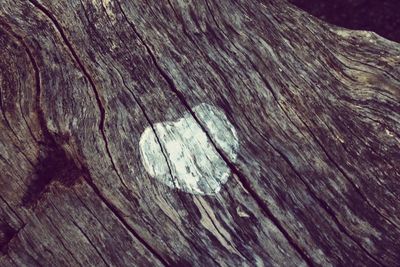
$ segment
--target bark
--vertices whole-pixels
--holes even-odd
[[[400,261],[399,89],[400,85],[400,46],[371,32],[346,30],[324,23],[283,1],[273,0],[132,1],[122,0],[57,0],[0,0],[0,266],[384,266],[397,266]],[[190,191],[179,178],[178,165],[166,140],[181,142],[180,131],[161,133],[163,122],[175,126],[181,122],[200,136],[187,137],[187,152],[193,154],[194,165],[185,167],[203,171],[210,184],[196,184],[198,191]],[[146,168],[144,159],[149,150],[140,145],[146,128],[157,148],[160,156],[153,168],[165,168],[162,179]],[[205,154],[211,162],[212,168],[202,170],[195,158]],[[199,113],[197,107],[210,107],[212,116]],[[214,116],[229,122],[222,128],[223,123],[211,124]],[[228,173],[227,182],[214,175],[218,171]],[[226,144],[229,135],[237,139],[238,145]],[[205,141],[204,150],[196,150],[200,139]],[[221,189],[212,188],[212,182],[221,182]]]

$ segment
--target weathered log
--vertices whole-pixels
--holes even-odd
[[[371,32],[345,30],[325,23],[280,0],[131,1],[117,0],[68,1],[32,0],[0,0],[0,11],[0,266],[307,266],[398,266],[400,259],[399,91],[400,83],[400,46]]]

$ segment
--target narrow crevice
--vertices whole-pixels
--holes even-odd
[[[173,11],[176,18],[181,24],[182,25],[182,29],[185,35],[196,48],[201,55],[207,60],[213,60],[208,57],[208,55],[204,54],[203,50],[198,45],[194,39],[193,41],[193,39],[187,31],[184,26],[184,22],[175,9],[170,0],[168,0],[168,2],[170,6]],[[220,68],[218,66],[218,70],[216,70],[219,74],[223,76],[223,80],[222,78],[224,85],[228,88],[232,88],[227,84],[226,79],[226,77],[222,72]],[[219,25],[216,25],[219,30],[225,35]],[[222,57],[223,60],[227,65],[231,64],[226,61],[226,59]],[[217,23],[213,15],[212,13],[212,16],[215,24],[217,24]],[[239,50],[234,44],[235,43],[231,42],[235,48]],[[217,49],[216,51],[222,56],[222,55]],[[207,4],[208,8],[210,7]]]
[[[296,242],[289,234],[278,219],[272,213],[268,206],[263,200],[255,191],[245,177],[237,168],[234,164],[232,164],[222,151],[218,148],[203,124],[197,117],[186,100],[182,92],[177,89],[173,81],[159,65],[154,54],[146,43],[143,38],[138,32],[135,27],[126,15],[121,6],[120,7],[123,15],[128,22],[132,29],[141,41],[145,47],[148,53],[152,59],[153,63],[170,88],[178,98],[204,132],[211,143],[221,157],[232,171],[237,176],[244,187],[250,194],[270,220],[272,221],[285,237],[289,243],[309,266],[314,266],[314,264],[310,257],[304,252]]]
[[[113,235],[106,227],[104,224],[88,206],[79,195],[76,191],[75,189],[74,192],[74,193],[76,197],[83,206],[99,223],[103,228],[105,232],[106,232],[111,236]]]
[[[359,190],[355,185],[353,181],[343,172],[333,159],[329,156],[327,152],[319,141],[309,128],[305,123],[305,122],[300,119],[305,126],[321,148],[327,156],[328,158],[343,175],[352,185],[356,190],[356,191],[369,206],[377,213],[396,228],[398,226],[385,216],[378,211],[369,201]],[[246,57],[260,76],[267,87],[273,96],[275,101],[286,116],[294,126],[296,126],[279,102],[271,86],[259,72],[253,62],[246,56]],[[312,189],[308,186],[307,182],[303,180],[299,173],[295,169],[292,165],[289,159],[282,153],[275,148],[263,137],[263,139],[267,141],[274,150],[278,152],[285,160],[302,180],[303,182],[311,193],[316,196]],[[365,252],[369,254],[362,245],[355,241],[353,237],[350,236],[350,233],[346,232],[346,234],[354,240],[358,245]],[[346,229],[342,225],[338,225],[339,229]],[[330,207],[324,202],[322,206],[325,210],[325,206]],[[335,217],[333,210],[330,210],[335,218],[337,222],[336,215]],[[240,51],[235,45],[236,44],[232,43],[233,46]],[[370,256],[375,260],[380,262],[371,255]],[[316,198],[319,202],[323,200]],[[220,28],[223,34],[227,37],[223,32],[224,31]],[[218,24],[215,22],[218,28]],[[213,19],[215,17],[212,15]]]
[[[54,142],[48,142],[41,146],[40,153],[34,172],[30,178],[28,188],[22,199],[22,205],[26,207],[35,207],[49,187],[53,182],[57,181],[67,187],[73,186],[80,177],[81,177],[82,171],[81,167],[78,167],[71,157],[66,153],[62,146]]]
[[[139,107],[146,120],[152,129],[153,132],[159,145],[166,162],[168,166],[170,175],[171,175],[171,179],[173,180],[173,178],[171,168],[168,159],[166,155],[166,152],[162,144],[154,127],[152,122],[146,112],[145,109],[139,100],[134,93],[126,84],[124,78],[123,80],[123,76],[117,68],[111,62],[111,64],[113,68],[118,74],[119,75],[124,86],[132,96],[134,100]],[[83,3],[80,1],[82,7],[84,11],[85,16],[89,24],[92,22],[90,21]],[[110,19],[106,10],[105,9],[104,5],[102,2],[102,6],[103,12],[107,14],[108,19]],[[124,39],[120,37],[118,33],[116,33],[121,40]],[[127,46],[125,44],[125,47],[129,50]]]
[[[141,110],[141,111],[152,130],[156,138],[156,140],[159,145],[164,158],[167,164],[169,173],[171,180],[175,187],[176,188],[178,188],[174,179],[171,166],[167,156],[167,153],[164,146],[163,146],[161,141],[154,126],[152,121],[148,115],[144,107],[140,101],[136,96],[134,93],[128,86],[125,82],[122,75],[118,69],[112,64],[113,69],[117,72],[121,79],[122,83],[127,90],[132,96],[134,100],[137,104]],[[182,198],[181,194],[177,193],[178,197],[182,204],[186,207],[186,201]],[[192,243],[186,236],[184,237]]]
[[[18,213],[16,212],[6,200],[7,199],[4,199],[0,194],[0,201],[1,199],[12,212],[14,214],[21,224],[25,224],[25,223]]]
[[[215,266],[219,266],[220,265],[216,260],[214,256],[210,255],[210,252],[205,247],[201,247],[197,241],[189,236],[187,234],[182,227],[182,225],[178,225],[171,217],[171,214],[168,213],[163,210],[163,212],[170,222],[176,229],[183,238],[185,238],[193,251],[197,251],[198,255],[200,255],[203,257],[207,257],[213,262]],[[154,214],[151,214],[156,222],[160,224],[160,216],[154,216]],[[178,214],[178,218],[175,218],[184,221],[185,221],[180,214]],[[168,265],[173,267],[176,266],[176,261],[172,263]],[[176,248],[173,248],[172,252],[179,257],[179,256],[176,251],[173,250]],[[186,226],[192,229],[190,224],[188,224],[184,226]],[[185,202],[182,203],[185,205]],[[176,260],[179,262],[179,259]],[[189,265],[186,266],[190,266],[190,263]]]
[[[61,37],[71,54],[73,58],[79,66],[81,70],[85,76],[88,80],[91,86],[96,99],[97,105],[100,111],[100,118],[99,129],[105,144],[106,152],[111,162],[113,168],[115,172],[119,178],[122,184],[127,188],[128,188],[118,170],[112,156],[106,136],[105,131],[105,109],[102,103],[100,95],[91,76],[79,58],[75,50],[72,45],[69,41],[61,26],[56,19],[49,10],[48,10],[42,5],[35,0],[29,0],[29,2],[37,8],[47,17],[48,17],[59,33]]]
[[[172,170],[170,163],[168,159],[166,150],[161,141],[153,124],[153,123],[148,115],[145,110],[145,109],[139,100],[126,84],[120,72],[114,67],[120,77],[122,82],[124,86],[132,96],[135,102],[136,102],[144,116],[147,122],[150,126],[156,138],[157,143],[158,143],[162,153],[167,165],[169,173],[170,174],[172,183],[174,183],[175,187],[177,187],[175,183],[175,182]],[[184,203],[182,199],[180,200]]]
[[[69,141],[69,135],[65,134],[51,134],[47,127],[44,114],[41,108],[40,102],[41,88],[41,80],[39,67],[33,54],[30,47],[26,43],[22,37],[16,34],[9,29],[11,35],[18,40],[20,44],[24,47],[26,53],[30,61],[34,71],[36,96],[36,110],[38,119],[42,134],[42,140],[38,140],[39,151],[39,155],[35,164],[31,163],[34,168],[34,171],[30,178],[30,182],[27,190],[22,198],[22,205],[26,207],[34,207],[42,197],[43,194],[48,188],[51,183],[56,180],[66,186],[70,186],[74,184],[80,176],[81,170],[66,152],[62,146]]]
[[[9,121],[3,108],[3,105],[2,88],[0,88],[0,111],[1,111],[7,126],[13,134],[17,139],[20,142],[19,138],[12,127],[11,128],[11,124]],[[11,31],[11,27],[9,25],[2,21],[0,21],[0,29],[0,33],[4,33],[6,35],[11,36],[17,39],[16,34]],[[20,94],[17,95],[19,95],[18,99],[19,107],[19,111],[21,112],[21,116],[28,128],[28,130],[33,139],[37,142],[36,138],[33,134],[31,129],[26,121],[24,113],[22,111]],[[24,154],[19,148],[18,146],[18,148],[22,154]]]
[[[40,262],[46,261],[42,255],[38,251],[37,252],[38,248],[35,244],[33,244],[31,239],[29,238],[24,239],[24,241],[25,241],[23,245],[25,248],[27,244],[30,248],[27,248],[25,251],[32,261],[34,261],[36,265],[33,266],[37,267],[35,266],[43,267],[46,265]],[[49,265],[48,262],[47,265]]]
[[[7,159],[3,156],[0,154],[0,160],[5,164],[11,168],[13,167],[8,160],[9,159]]]
[[[252,125],[252,127],[260,137],[268,143],[285,161],[290,167],[296,175],[302,182],[305,186],[306,186],[307,190],[311,195],[319,204],[332,219],[337,225],[339,230],[344,234],[347,236],[369,256],[380,264],[382,264],[375,258],[354,238],[352,236],[347,230],[340,222],[337,218],[334,211],[332,210],[328,204],[316,195],[307,182],[308,181],[305,181],[301,175],[292,164],[290,160],[279,150],[273,146],[263,134],[258,131],[256,127]]]
[[[107,229],[101,220],[99,220],[95,214],[93,212],[82,199],[78,194],[77,192],[74,192],[76,196],[85,208],[100,224],[109,235],[112,236],[112,233],[107,230]],[[184,235],[176,224],[170,219],[171,221],[182,235],[184,237],[190,242],[193,247],[197,247],[196,246],[189,238]],[[158,218],[154,217],[154,218],[159,224]],[[168,266],[171,266],[171,264],[168,264]],[[135,238],[137,237],[135,236],[134,236]],[[140,243],[140,240],[139,241]],[[173,264],[172,265],[173,267]]]
[[[375,206],[371,204],[367,197],[364,194],[355,184],[349,176],[345,174],[343,170],[341,168],[328,153],[309,127],[299,116],[297,116],[301,122],[307,129],[308,131],[321,149],[327,157],[345,178],[352,186],[355,190],[368,205],[380,216],[385,219],[388,223],[392,224],[395,228],[399,227],[393,222],[381,213]],[[249,60],[255,70],[258,72],[264,83],[273,96],[275,101],[279,107],[288,119],[296,128],[299,132],[301,132],[282,106],[277,99],[277,98],[272,88],[272,87],[266,79],[259,73],[254,64],[251,60]]]
[[[26,119],[25,115],[22,109],[22,106],[21,97],[19,97],[19,106],[20,112],[25,123],[27,127],[30,134],[35,142],[38,143],[38,141],[35,135],[34,135],[32,130],[27,120]]]
[[[98,247],[94,245],[96,244],[93,244],[88,236],[78,224],[76,223],[71,215],[69,215],[70,219],[71,219],[70,222],[78,229],[88,242],[94,249],[99,256],[100,259],[104,262],[105,266],[111,266],[107,262],[103,257],[102,253],[96,248]],[[51,200],[50,202],[56,212],[63,218],[65,217],[65,216]]]
[[[308,184],[297,171],[288,158],[282,153],[276,150],[281,156],[289,165],[296,174],[304,183],[308,190],[324,209],[331,217],[334,221],[340,230],[352,240],[370,257],[379,264],[383,266],[383,264],[364,248],[347,230],[340,222],[337,218],[334,211],[330,207],[326,202],[319,198],[309,186]],[[279,102],[273,90],[271,85],[263,78],[264,83],[273,96],[276,102],[282,111],[285,115],[297,129],[297,127],[291,119]],[[308,131],[313,137],[324,152],[327,153],[322,145],[305,122],[298,116],[297,116],[305,127],[306,127]],[[350,179],[347,175],[345,175],[332,159],[327,155],[328,159],[332,161],[332,162],[344,176],[349,181],[359,194],[361,194],[358,189]]]
[[[225,33],[217,21],[214,15],[214,12],[213,12],[211,7],[208,1],[209,0],[204,0],[205,3],[210,14],[213,21],[216,26],[221,32],[221,33],[225,35]],[[231,43],[234,45],[232,41]]]
[[[21,143],[21,141],[17,134],[12,127],[11,124],[8,119],[5,112],[4,112],[2,104],[1,105],[2,100],[1,91],[0,92],[0,110],[4,119],[6,125],[8,129],[9,129],[13,136],[15,136],[16,140]],[[33,166],[34,165],[31,160],[27,157],[23,150],[21,149],[19,145],[15,145],[14,143],[14,146],[22,155],[31,166]]]
[[[356,185],[354,181],[353,186],[359,190],[360,190],[360,195],[367,204],[371,206],[372,210],[373,209],[388,222],[400,230],[400,226],[398,225],[379,211],[378,208],[373,205],[364,194]],[[396,192],[393,192],[381,178],[377,177],[376,177],[380,184],[378,183],[379,185],[384,187],[389,193],[390,191],[390,195],[397,200],[400,200],[399,196],[396,195]],[[361,138],[350,129],[349,129],[352,135],[365,145],[364,146],[368,149],[373,153],[378,156],[378,152]],[[341,145],[346,152],[350,154],[351,153],[350,148],[349,148],[343,143],[341,143]],[[330,131],[333,136],[335,135],[331,128],[327,125],[325,121],[323,121],[323,123],[328,130],[329,131]],[[382,159],[385,163],[393,168],[396,168],[389,162],[388,162],[386,158],[382,158]],[[338,165],[336,162],[335,166]],[[332,159],[333,161],[333,156]]]
[[[89,74],[80,60],[71,44],[68,40],[61,26],[52,14],[43,6],[34,0],[30,0],[28,1],[41,11],[45,15],[49,18],[61,36],[65,44],[68,48],[73,57],[80,67],[82,71],[87,78],[93,90],[100,112],[100,121],[99,128],[103,138],[107,152],[108,156],[110,159],[114,169],[116,173],[120,179],[122,184],[127,187],[119,173],[112,158],[111,153],[109,149],[107,139],[105,133],[104,127],[105,117],[105,110],[102,104],[100,97],[93,80]],[[88,184],[99,197],[129,231],[133,235],[160,261],[163,265],[168,266],[168,262],[153,248],[142,238],[138,235],[135,231],[125,220],[123,216],[116,207],[103,196],[100,191],[90,178],[89,180],[88,175],[84,175],[85,180]],[[40,82],[38,82],[37,86],[38,92],[37,96],[40,101]],[[37,73],[38,81],[40,81],[39,72]],[[87,170],[83,172],[89,173]]]
[[[19,233],[26,225],[27,224],[22,224],[21,228],[16,229],[4,222],[0,222],[0,255],[8,253],[9,245],[12,240],[16,238]]]
[[[267,140],[261,133],[256,130],[257,134],[267,142],[285,161],[293,171],[306,187],[308,192],[312,195],[310,196],[315,199],[318,203],[331,218],[335,223],[340,231],[341,232],[346,236],[352,240],[358,247],[372,259],[378,263],[380,265],[384,266],[382,263],[366,250],[347,230],[340,222],[337,218],[335,213],[329,205],[323,200],[315,194],[308,184],[301,175],[292,164],[288,158],[280,151],[276,148],[269,142]],[[255,128],[254,125],[253,128]]]
[[[109,201],[107,199],[101,192],[99,189],[93,182],[89,175],[86,175],[85,178],[86,183],[90,186],[93,191],[108,208],[117,218],[130,233],[156,258],[165,266],[169,266],[168,261],[160,254],[143,238],[133,229],[125,219],[123,214],[119,210],[116,206]]]
[[[17,267],[21,266],[19,265],[21,264],[19,264],[8,254],[6,254],[12,263]]]
[[[208,55],[204,54],[203,50],[198,45],[194,39],[190,36],[184,26],[184,22],[180,16],[178,14],[175,9],[170,0],[168,0],[168,2],[170,6],[173,11],[176,18],[181,24],[182,25],[182,29],[185,35],[196,48],[201,55],[207,60],[211,60],[212,61],[213,60],[209,58]],[[216,67],[219,69],[215,70],[222,76],[223,76],[223,84],[228,88],[232,88],[227,84],[226,79],[227,79],[225,75],[224,75],[219,67]],[[228,66],[230,64],[223,58],[221,53],[217,50],[216,50],[221,56],[224,62],[226,62]],[[217,24],[217,28],[219,28],[222,32],[222,30]],[[215,23],[216,23],[215,19],[214,22]]]
[[[398,82],[400,82],[400,78],[389,72],[383,69],[378,67],[378,66],[371,64],[370,64],[367,62],[362,62],[356,59],[357,58],[352,58],[348,57],[344,54],[340,54],[344,57],[350,61],[357,63],[360,65],[365,65],[372,68],[377,70],[386,75],[390,78]],[[341,52],[336,50],[336,52],[340,53]],[[335,46],[333,47],[337,49]],[[343,62],[342,63],[345,65]]]
[[[102,254],[99,250],[95,244],[93,244],[93,243],[89,237],[78,224],[73,221],[72,222],[77,229],[78,227],[78,229],[85,238],[94,249],[106,266],[111,266],[104,258]]]
[[[167,164],[169,173],[171,178],[171,180],[174,185],[174,187],[179,189],[180,188],[179,184],[179,180],[177,185],[173,175],[172,169],[170,163],[170,162],[167,156],[167,152],[160,139],[158,136],[157,132],[155,128],[152,124],[150,124],[153,132],[156,138],[157,142],[159,145],[164,158]]]
[[[201,53],[204,58],[206,58],[206,55],[202,52],[200,47],[198,45],[188,33],[184,26],[184,22],[183,21],[179,16],[177,12],[172,4],[170,0],[168,0],[168,3],[172,10],[177,20],[181,23],[182,27],[182,30],[187,38],[188,38],[193,45],[196,46],[197,50]],[[124,14],[121,5],[120,8],[123,14]],[[130,23],[126,16],[125,17],[129,24]],[[211,185],[206,181],[209,186]],[[175,183],[175,181],[173,180],[174,185]],[[173,179],[172,173],[171,174],[171,175]],[[154,60],[153,56],[152,59],[153,60]],[[136,31],[135,33],[137,34]]]
[[[121,74],[118,70],[118,69],[114,67],[120,77],[122,82],[124,86],[132,96],[135,102],[136,102],[144,116],[146,120],[150,126],[156,138],[156,140],[159,145],[164,158],[167,164],[169,172],[171,179],[175,186],[176,187],[177,187],[175,183],[174,177],[172,173],[172,169],[170,165],[170,163],[166,154],[167,153],[163,145],[151,120],[140,101],[130,89],[126,84]],[[186,203],[182,198],[180,194],[178,194],[178,195],[179,200],[184,204],[182,205],[186,205]]]
[[[21,38],[20,40],[24,47],[30,59],[34,69],[36,85],[36,107],[39,121],[42,131],[44,141],[39,141],[40,149],[40,153],[37,164],[35,166],[35,171],[33,179],[30,184],[27,191],[22,200],[23,205],[28,206],[36,204],[44,192],[52,181],[57,180],[67,186],[73,185],[79,177],[82,171],[70,157],[66,152],[62,146],[69,141],[70,136],[59,134],[52,135],[48,129],[46,124],[44,112],[41,108],[40,100],[41,90],[41,80],[39,67],[33,54],[27,44]]]
[[[348,86],[352,86],[352,83],[357,83],[357,81],[356,81],[343,72],[341,72],[341,74],[347,77],[351,81],[350,85],[348,85],[344,82],[334,75],[333,76],[334,72],[333,70],[325,66],[325,64],[320,65],[327,73],[331,73],[335,80],[337,82],[345,87]],[[333,92],[332,92],[337,98],[340,103],[344,102],[345,105],[351,105],[358,109],[360,107],[357,105],[359,100],[358,100],[350,96],[346,96],[345,99],[342,95],[338,95]],[[383,123],[383,122],[370,119],[390,130],[394,132],[395,132],[391,126],[391,125]],[[363,104],[361,108],[369,111],[370,110],[377,112],[381,112],[374,109]],[[348,66],[343,62],[332,54],[333,58],[334,56],[338,62],[344,66],[351,69],[352,67]],[[391,100],[395,103],[396,102],[390,95],[390,97],[386,95],[379,92],[376,92],[376,93],[386,97]],[[368,86],[366,87],[375,91],[379,89],[375,87]],[[356,112],[357,115],[366,117],[366,115],[358,112]],[[396,125],[398,123],[391,118],[391,121],[392,119]],[[388,92],[386,91],[380,90],[383,92]],[[338,67],[340,67],[339,64]]]
[[[316,141],[326,156],[333,164],[352,186],[352,187],[356,189],[356,191],[361,198],[380,216],[390,224],[392,224],[396,229],[400,229],[398,225],[393,222],[379,211],[374,205],[372,205],[368,199],[360,190],[352,180],[346,173],[336,162],[328,152],[323,145],[304,121],[300,118],[299,118],[306,127],[310,133]]]
[[[79,266],[82,266],[82,264],[78,261],[74,255],[71,250],[68,249],[62,240],[62,233],[60,231],[59,227],[54,223],[50,215],[45,214],[45,215],[48,219],[50,223],[53,227],[58,233],[59,234],[56,234],[57,239],[58,239],[65,251],[67,251],[70,256],[74,259]]]
[[[213,226],[221,237],[222,237],[224,241],[228,244],[235,250],[235,254],[245,260],[249,260],[251,263],[251,259],[250,259],[239,250],[236,248],[236,244],[232,244],[221,232],[214,221],[209,213],[199,199],[199,197],[195,196],[198,200],[200,205],[206,214],[208,218],[211,222]],[[225,246],[221,244],[224,248],[225,248]],[[229,249],[228,251],[230,252]]]
[[[169,266],[169,265],[165,259],[159,255],[156,250],[155,250],[143,239],[139,235],[127,222],[124,218],[124,215],[109,201],[103,195],[97,187],[93,182],[91,177],[87,169],[85,172],[84,179],[87,185],[90,187],[100,200],[111,212],[130,234],[140,242],[149,252],[151,254],[157,259],[165,266]],[[62,217],[64,216],[54,203],[52,203],[53,206]],[[77,225],[71,216],[70,216],[72,224]],[[83,203],[80,197],[77,198]],[[89,211],[93,216],[98,218]],[[78,196],[76,193],[75,191],[75,195]]]
[[[358,194],[362,197],[364,201],[366,201],[371,208],[380,216],[388,220],[391,224],[396,225],[396,224],[392,222],[388,219],[382,214],[380,212],[374,205],[372,205],[368,199],[360,189],[356,187],[353,181],[348,176],[344,176],[353,186],[353,187]],[[301,124],[305,125],[308,130],[313,137],[317,142],[317,144],[325,154],[327,153],[323,148],[321,143],[317,140],[315,135],[311,132],[310,128],[307,126],[303,120]],[[281,108],[285,113],[286,116],[297,129],[298,129],[296,125],[290,118],[290,116]],[[385,188],[390,192],[395,195],[395,193],[389,188],[385,185]],[[331,159],[328,157],[334,164],[336,167],[337,163],[333,162],[333,158]],[[331,72],[331,70],[327,69],[324,65],[324,69],[329,72]],[[354,136],[363,142],[357,135],[353,134]],[[339,79],[335,78],[335,80],[341,83],[342,83]],[[300,79],[304,80],[307,84],[307,82],[304,78],[300,77]],[[350,67],[345,65],[342,61],[341,63],[343,64],[347,67],[351,68]],[[377,122],[381,124],[383,123],[379,122]],[[346,147],[344,149],[347,151]],[[393,197],[397,198],[396,196]],[[320,99],[322,99],[321,96]],[[319,95],[317,92],[316,93]]]

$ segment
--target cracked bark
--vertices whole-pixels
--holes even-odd
[[[0,0],[0,112],[0,266],[92,266],[98,264],[114,266],[295,266],[396,266],[400,260],[399,106],[400,46],[372,33],[340,29],[317,20],[283,1],[274,0],[170,1],[61,1],[36,0],[22,1]],[[154,123],[179,119],[189,113],[203,131],[218,154],[232,171],[231,177],[216,196],[195,196],[167,187],[148,175],[140,160],[139,137],[146,127],[152,128],[172,176],[168,153],[154,127]],[[221,108],[238,131],[240,146],[237,162],[231,162],[192,109],[202,102]]]

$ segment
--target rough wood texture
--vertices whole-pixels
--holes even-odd
[[[363,266],[398,266],[400,261],[400,134],[399,129],[400,45],[386,40],[370,32],[350,31],[330,26],[279,0],[173,0],[165,1],[91,0],[0,0],[0,266]],[[229,177],[216,194],[204,195],[173,188],[174,177],[165,184],[151,176],[143,165],[139,141],[145,129],[157,130],[156,123],[175,122],[188,115],[207,138],[206,144],[229,170]],[[236,157],[229,156],[209,127],[193,109],[203,103],[222,111],[237,132],[239,147]],[[172,175],[177,174],[168,149],[162,149]],[[160,146],[165,143],[163,137],[157,136]]]

